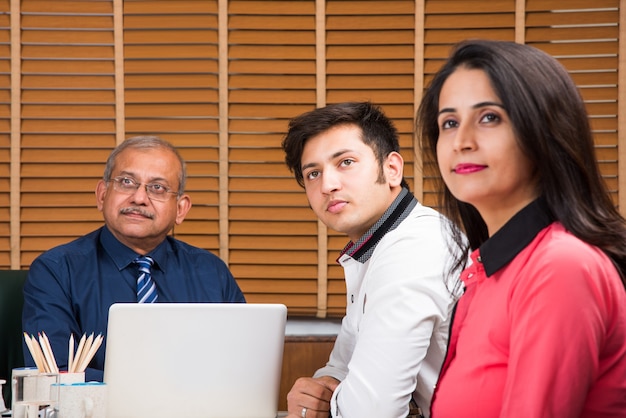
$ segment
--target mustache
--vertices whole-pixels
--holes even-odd
[[[138,214],[147,218],[152,219],[154,218],[154,214],[144,210],[138,207],[125,207],[127,208],[123,208],[120,210],[120,214],[127,214],[131,213]]]

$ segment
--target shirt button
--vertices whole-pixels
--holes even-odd
[[[354,303],[354,296],[355,295],[351,294],[351,303]]]

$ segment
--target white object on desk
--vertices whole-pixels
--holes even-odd
[[[4,400],[2,391],[3,389],[2,387],[5,383],[6,385],[6,380],[2,379],[0,379],[0,413],[5,412],[7,409]]]

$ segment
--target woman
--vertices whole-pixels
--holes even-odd
[[[625,417],[626,409],[626,222],[612,204],[596,163],[592,136],[583,101],[569,75],[557,61],[535,48],[514,43],[494,41],[469,41],[459,44],[426,91],[416,120],[426,162],[438,165],[442,181],[442,210],[458,227],[458,246],[464,246],[461,231],[467,234],[472,260],[461,276],[466,289],[457,306],[448,351],[433,400],[432,417]],[[459,257],[456,264],[461,265],[466,261]]]

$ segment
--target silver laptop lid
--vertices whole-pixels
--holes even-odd
[[[113,304],[109,310],[104,380],[108,387],[108,402],[107,417],[168,417],[274,418],[277,412],[287,309],[283,304],[197,304],[139,304]]]

